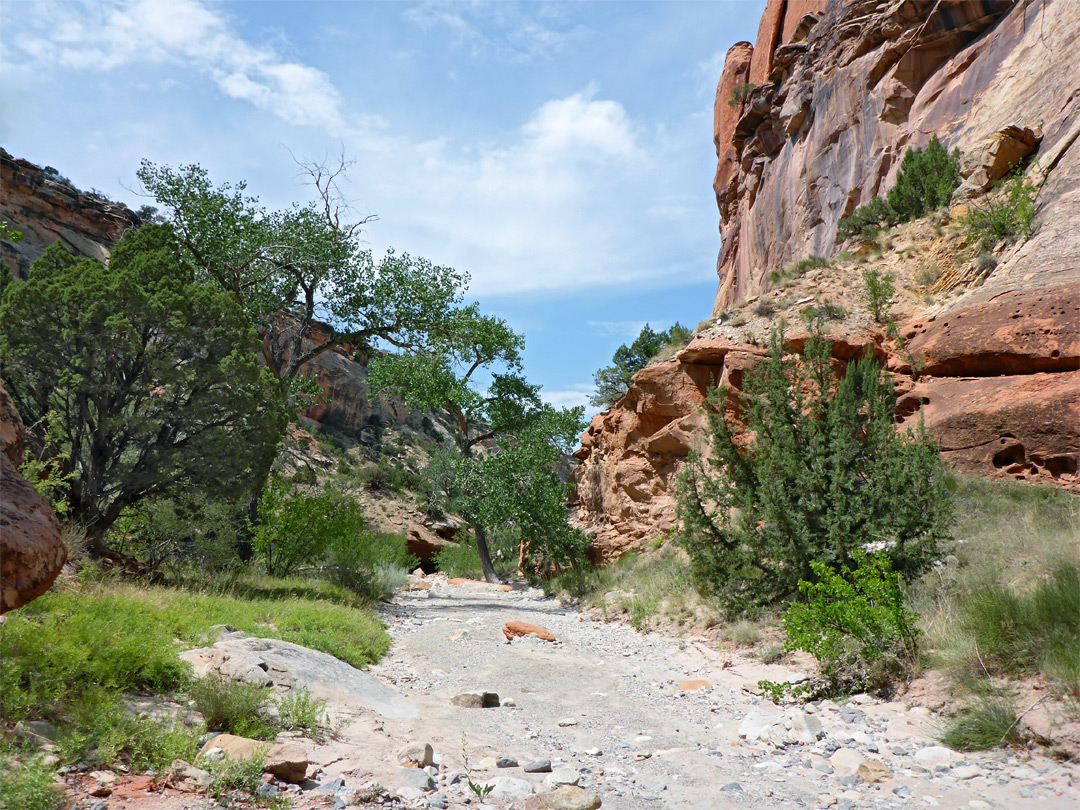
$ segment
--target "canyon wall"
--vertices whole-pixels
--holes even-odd
[[[772,273],[802,258],[837,254],[837,221],[891,187],[906,149],[925,145],[933,135],[962,152],[964,184],[954,197],[953,218],[964,214],[963,200],[983,196],[1004,173],[1022,164],[1027,182],[1039,186],[1034,232],[1025,242],[993,246],[995,265],[987,275],[973,269],[976,252],[958,235],[940,238],[941,226],[895,230],[905,252],[885,250],[879,261],[905,284],[892,309],[907,344],[903,352],[878,323],[857,312],[832,327],[834,354],[841,363],[869,350],[882,357],[898,386],[898,421],[926,423],[953,467],[979,475],[1045,482],[1080,491],[1080,142],[1080,15],[1072,0],[769,0],[756,43],[738,43],[729,49],[714,101],[715,189],[722,237],[713,327],[704,330],[674,359],[648,367],[635,377],[629,392],[614,408],[595,417],[582,439],[573,500],[579,523],[594,536],[594,556],[605,560],[662,535],[675,524],[673,484],[691,446],[701,441],[702,407],[710,388],[722,382],[736,393],[744,373],[762,356],[760,341],[732,327],[734,314],[764,335],[773,325],[752,316],[751,302],[784,300]],[[799,304],[837,294],[857,302],[861,262],[837,260],[798,284]],[[921,265],[948,271],[932,298],[913,281]],[[874,246],[855,242],[843,246],[863,256]],[[920,374],[912,374],[911,357],[926,363]],[[800,340],[789,333],[786,343],[797,352]]]

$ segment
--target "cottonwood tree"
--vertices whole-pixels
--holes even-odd
[[[246,183],[213,185],[205,169],[193,164],[174,169],[143,160],[137,174],[147,193],[155,199],[173,226],[184,256],[200,275],[230,294],[264,339],[261,348],[267,366],[283,384],[295,378],[303,365],[343,343],[358,344],[381,341],[398,348],[420,347],[460,301],[468,280],[466,274],[391,250],[377,263],[360,239],[363,227],[375,217],[354,220],[337,187],[348,165],[300,164],[316,193],[316,201],[275,211],[262,207],[257,198],[246,193]],[[314,325],[323,320],[334,328],[331,338],[315,346],[310,340]]]
[[[475,303],[456,312],[425,350],[390,354],[377,358],[370,367],[368,383],[376,390],[394,394],[414,406],[444,411],[453,423],[459,458],[451,474],[452,505],[463,514],[473,533],[485,579],[499,581],[490,557],[489,532],[499,528],[514,532],[524,547],[562,563],[576,555],[585,542],[566,524],[565,486],[556,472],[561,453],[581,430],[583,409],[556,409],[540,401],[539,386],[528,383],[521,372],[521,351],[525,341],[501,319],[480,314]],[[477,376],[488,378],[486,387],[480,386]]]
[[[0,352],[9,389],[27,425],[48,426],[54,457],[70,481],[68,518],[85,530],[93,551],[106,555],[105,535],[124,509],[152,496],[206,491],[225,497],[250,481],[251,471],[269,465],[286,421],[277,380],[255,363],[258,338],[236,301],[204,281],[186,259],[169,225],[149,225],[126,235],[116,248],[107,267],[97,260],[75,257],[56,242],[32,266],[27,280],[9,282],[0,303],[3,330]]]

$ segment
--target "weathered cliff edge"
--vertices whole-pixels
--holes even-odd
[[[928,363],[917,384],[904,374],[909,367],[873,323],[847,323],[834,338],[834,354],[843,361],[869,349],[881,354],[898,382],[900,420],[924,419],[951,465],[966,472],[1055,483],[1078,491],[1077,458],[1080,451],[1080,131],[1080,15],[1068,0],[836,0],[813,2],[769,0],[756,44],[738,43],[729,50],[716,95],[713,135],[719,164],[714,181],[722,240],[713,314],[719,324],[729,307],[768,292],[770,272],[807,256],[834,254],[837,220],[891,187],[906,148],[925,145],[933,135],[963,152],[965,184],[958,197],[978,194],[1034,148],[1026,177],[1041,184],[1033,237],[999,255],[999,263],[987,278],[958,273],[951,296],[928,307],[908,300],[894,310],[912,354]],[[579,522],[593,534],[596,557],[613,558],[674,526],[673,482],[702,423],[700,409],[710,387],[722,382],[737,392],[743,375],[762,353],[730,330],[706,330],[673,360],[645,368],[616,407],[596,417],[582,439],[574,499]],[[750,83],[757,86],[739,101],[734,91]],[[964,262],[948,256],[942,263],[959,266]]]

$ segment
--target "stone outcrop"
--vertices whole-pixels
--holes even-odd
[[[1071,47],[1080,31],[1080,23],[1070,2],[1014,2],[1007,0],[906,0],[901,2],[837,0],[821,11],[802,41],[781,44],[777,20],[793,18],[778,11],[784,3],[770,1],[750,60],[749,81],[759,86],[743,100],[736,126],[721,128],[727,113],[717,110],[718,169],[715,183],[723,243],[718,262],[719,286],[714,312],[767,287],[769,272],[795,259],[832,253],[837,220],[890,187],[906,148],[923,145],[936,133],[948,147],[987,157],[965,170],[992,173],[1038,142],[1040,156],[1076,138],[1077,103],[1075,80],[1078,60]],[[730,65],[741,69],[747,50],[736,45],[729,54]],[[717,96],[718,109],[731,97],[729,90]],[[777,43],[767,56],[759,52],[771,42]]]
[[[713,319],[769,290],[771,272],[809,256],[836,253],[837,221],[891,188],[905,150],[926,144],[933,135],[962,152],[963,185],[953,200],[975,199],[1026,159],[1026,181],[1039,186],[1033,235],[1017,246],[994,245],[997,266],[979,278],[954,276],[942,299],[927,306],[913,295],[896,312],[907,347],[902,351],[871,321],[847,325],[830,337],[838,367],[869,350],[885,363],[899,386],[898,419],[908,425],[923,419],[951,465],[967,473],[1053,483],[1080,492],[1080,161],[1080,56],[1072,45],[1080,35],[1080,15],[1064,0],[836,0],[800,3],[769,0],[755,44],[738,43],[729,49],[714,103],[714,141],[718,162],[714,181],[722,238]],[[729,389],[728,410],[736,407],[743,376],[762,357],[762,350],[730,330],[708,329],[672,360],[645,368],[616,407],[595,417],[582,439],[572,501],[580,524],[593,535],[593,557],[606,560],[663,535],[675,525],[674,485],[690,447],[701,441],[702,407],[711,389],[723,382]],[[805,341],[788,330],[787,347],[797,353]],[[955,256],[933,258],[943,267],[954,268]]]
[[[105,261],[125,231],[140,224],[138,217],[126,207],[77,190],[51,173],[23,159],[17,159],[0,149],[0,217],[23,235],[22,241],[14,243],[0,241],[3,260],[9,271],[20,277],[25,277],[31,264],[42,255],[47,247],[59,239],[76,254]]]
[[[49,589],[62,568],[67,556],[57,519],[50,506],[17,471],[24,461],[25,434],[20,416],[4,386],[0,381],[0,614],[16,608],[33,600]]]

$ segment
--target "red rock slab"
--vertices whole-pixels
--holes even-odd
[[[687,680],[680,683],[678,686],[679,692],[691,692],[711,688],[711,684],[707,681],[703,680]]]
[[[448,584],[453,585],[482,585],[487,586],[504,591],[513,591],[512,586],[504,584],[490,583],[485,581],[473,580],[465,578],[452,578],[448,580]]]
[[[533,635],[544,641],[553,642],[556,640],[555,636],[549,631],[544,628],[528,623],[520,621],[511,621],[504,624],[503,633],[507,640],[511,641],[515,638],[529,635]]]
[[[1058,371],[1071,371],[1080,368],[1080,288],[1068,285],[1049,289],[1011,291],[997,296],[993,301],[976,303],[941,313],[930,319],[912,321],[904,331],[910,353],[924,360],[923,375],[940,377],[1016,375]]]

